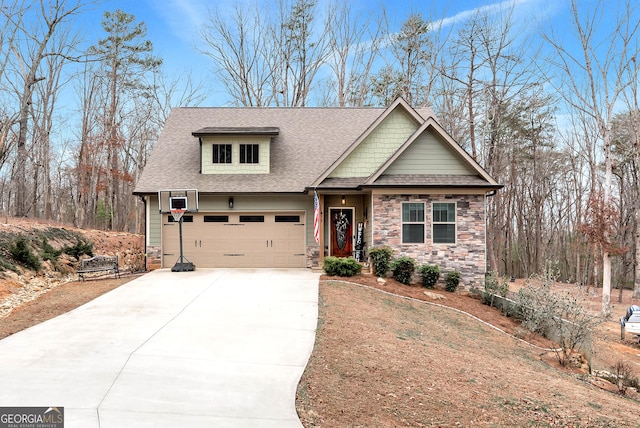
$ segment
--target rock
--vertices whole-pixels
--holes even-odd
[[[381,285],[385,285],[386,284],[386,280],[383,278],[377,278],[377,283]]]
[[[435,293],[428,291],[424,291],[424,294],[429,298],[433,300],[445,300],[446,298],[446,297],[437,293]]]

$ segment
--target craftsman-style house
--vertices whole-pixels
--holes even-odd
[[[199,268],[230,267],[319,267],[324,256],[353,256],[365,262],[368,248],[385,245],[391,247],[397,256],[409,255],[420,263],[438,264],[443,270],[454,269],[461,271],[463,285],[482,286],[486,269],[486,198],[501,187],[441,127],[429,109],[414,109],[401,98],[387,108],[176,108],[171,112],[134,192],[144,199],[146,207],[146,241],[149,266],[172,267],[180,254],[179,225],[170,210],[173,200],[183,200],[187,210],[182,216],[182,244],[184,257]]]

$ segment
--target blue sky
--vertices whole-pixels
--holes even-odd
[[[153,42],[156,54],[163,57],[166,71],[171,75],[177,76],[190,69],[195,78],[210,83],[213,77],[212,60],[195,50],[199,41],[198,30],[207,21],[209,7],[223,8],[232,6],[237,0],[107,0],[84,15],[84,35],[93,42],[105,36],[99,24],[104,10],[120,9],[136,16],[137,21],[144,21],[147,26],[149,39]],[[424,18],[442,19],[447,28],[462,23],[471,16],[481,11],[490,12],[513,4],[515,17],[519,20],[521,27],[518,31],[523,35],[538,36],[541,27],[555,23],[554,28],[562,29],[567,26],[561,22],[566,19],[570,0],[503,0],[452,0],[446,1],[408,0],[351,0],[351,6],[364,13],[377,14],[381,6],[385,7],[394,27],[399,28],[411,12],[420,12]],[[204,105],[224,105],[226,100],[225,94],[212,85]],[[257,0],[260,5],[268,5],[274,1]],[[319,0],[321,8],[325,0]]]

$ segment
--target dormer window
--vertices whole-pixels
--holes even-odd
[[[198,138],[200,146],[200,156],[201,174],[270,174],[271,147],[272,140],[279,135],[279,129],[274,127],[207,127],[191,133]]]
[[[213,164],[232,164],[232,144],[213,144],[213,158],[212,160]]]
[[[239,148],[240,152],[240,158],[239,160],[241,164],[259,164],[259,154],[260,144],[240,144]]]

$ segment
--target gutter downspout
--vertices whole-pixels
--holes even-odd
[[[202,174],[202,159],[203,161],[202,154],[202,138],[200,137],[198,138],[199,142],[199,173]]]
[[[489,273],[487,269],[488,265],[488,260],[489,254],[487,254],[487,244],[488,242],[487,237],[488,221],[487,217],[488,213],[487,198],[491,197],[496,195],[498,189],[495,189],[485,194],[484,209],[485,226],[484,231],[485,237],[485,287],[486,285],[486,280],[488,273]]]
[[[144,231],[144,272],[148,272],[147,257],[147,203],[146,199],[143,195],[139,195],[143,203],[144,213],[144,219],[143,223]]]

